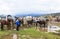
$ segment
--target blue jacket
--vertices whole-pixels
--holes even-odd
[[[21,22],[17,20],[16,22],[16,26],[20,26]]]

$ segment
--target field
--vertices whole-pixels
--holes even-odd
[[[41,31],[39,31],[33,27],[31,28],[30,28],[22,30],[22,29],[18,31],[14,30],[10,30],[6,31],[8,30],[0,31],[0,39],[10,39],[12,37],[13,39],[13,36],[11,34],[17,34],[17,38],[22,39],[60,39],[60,35],[55,34],[53,33],[49,33]],[[12,36],[10,37],[9,38],[10,35]],[[15,39],[16,39],[16,38],[15,37]]]

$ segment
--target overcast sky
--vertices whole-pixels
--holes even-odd
[[[37,13],[41,14],[42,12],[42,14],[47,13],[45,14],[50,13],[60,12],[60,0],[0,0],[0,14],[7,14],[5,15],[9,14],[13,14],[14,15],[20,13],[20,14],[25,13],[23,14],[33,13]]]

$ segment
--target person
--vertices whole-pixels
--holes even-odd
[[[17,18],[16,23],[16,30],[19,31],[19,28],[21,24],[21,20],[20,22]]]

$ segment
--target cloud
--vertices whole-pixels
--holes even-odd
[[[60,0],[0,0],[0,13],[3,14],[7,14],[5,15],[10,14],[14,14],[21,13],[19,14],[23,13],[25,14],[32,13],[41,13],[42,11],[43,15],[45,13],[50,13],[54,12],[52,13],[56,12],[60,12]]]

